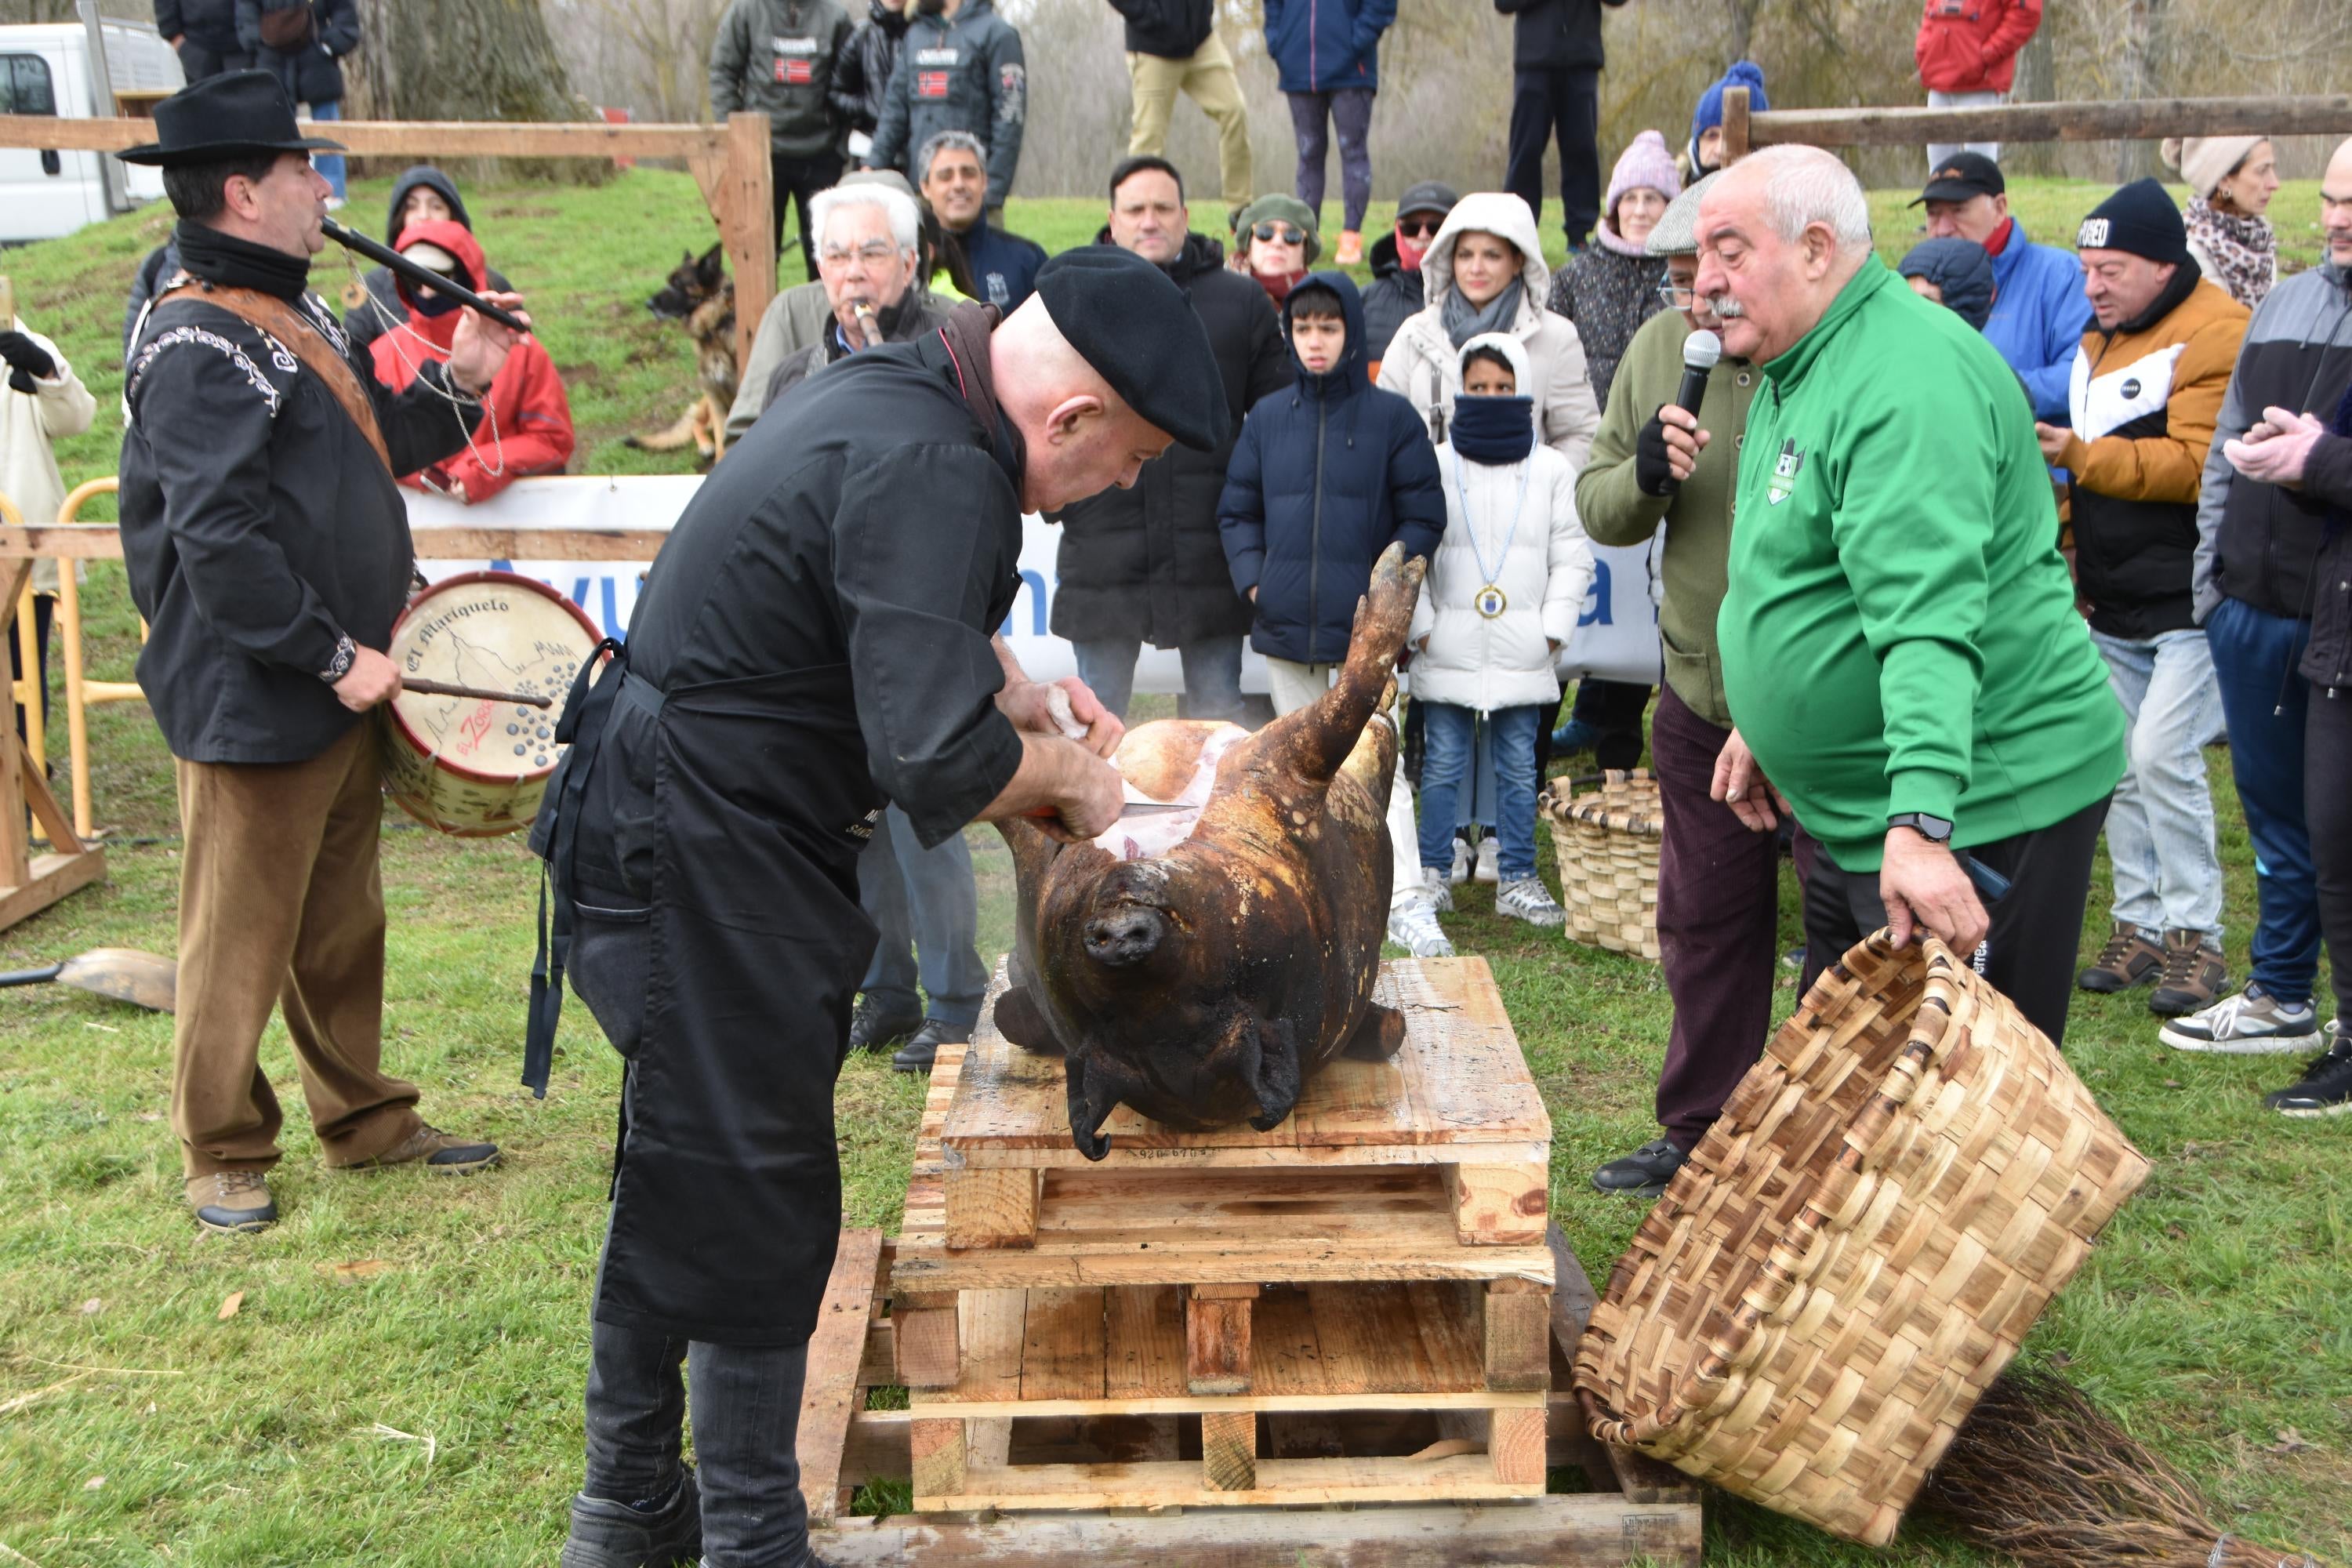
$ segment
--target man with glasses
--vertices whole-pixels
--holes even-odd
[[[1380,363],[1401,323],[1423,309],[1426,303],[1420,268],[1422,259],[1446,216],[1460,198],[1453,189],[1438,182],[1422,182],[1410,186],[1400,200],[1392,232],[1375,242],[1369,255],[1374,280],[1363,292],[1367,358],[1370,374],[1377,378]]]
[[[1181,174],[1164,158],[1139,156],[1124,160],[1111,174],[1109,219],[1096,240],[1142,256],[1181,288],[1204,329],[1223,381],[1231,426],[1212,451],[1173,450],[1144,466],[1132,489],[1108,489],[1066,512],[1050,623],[1052,631],[1074,643],[1078,673],[1110,712],[1124,717],[1132,693],[1134,667],[1143,643],[1179,649],[1183,665],[1186,717],[1237,721],[1244,711],[1239,680],[1244,642],[1252,622],[1252,607],[1234,588],[1218,525],[1217,509],[1234,442],[1246,410],[1262,396],[1290,383],[1293,374],[1274,309],[1259,285],[1225,268],[1223,245],[1212,236],[1191,232]]]

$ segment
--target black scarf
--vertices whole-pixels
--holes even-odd
[[[205,224],[181,219],[174,227],[174,242],[182,267],[194,278],[215,286],[248,289],[298,304],[307,288],[310,258],[297,257],[229,235]]]
[[[1533,407],[1531,398],[1526,395],[1502,396],[1460,395],[1454,399],[1450,440],[1459,457],[1485,466],[1500,466],[1526,459],[1534,444]]]

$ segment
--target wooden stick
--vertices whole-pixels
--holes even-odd
[[[509,692],[420,679],[403,679],[402,689],[426,695],[485,700],[496,703],[525,704],[543,710],[552,707],[552,698],[520,692]]]

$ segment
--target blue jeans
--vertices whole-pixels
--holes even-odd
[[[2109,668],[2110,684],[2127,717],[2127,764],[2105,824],[2115,883],[2114,921],[2154,936],[2171,931],[2192,931],[2220,941],[2223,884],[2202,745],[2221,717],[2221,696],[2205,632],[2192,628],[2165,633],[2149,639],[2124,639],[2092,630],[2092,637]]]
[[[1184,679],[1184,717],[1200,720],[1240,721],[1244,712],[1240,679],[1244,638],[1235,636],[1202,639],[1179,647]],[[1124,720],[1132,696],[1135,667],[1142,647],[1141,639],[1113,638],[1073,643],[1078,675],[1108,710]]]
[[[347,199],[346,166],[342,154],[320,153],[313,155],[313,166],[330,184],[333,196],[339,200]],[[309,105],[310,118],[317,121],[333,121],[341,119],[339,101]]]
[[[960,832],[930,850],[922,848],[908,816],[893,805],[877,823],[875,835],[859,858],[860,902],[881,933],[861,988],[877,1004],[907,1016],[917,1014],[969,1030],[976,1022],[990,977],[976,951],[978,925],[976,888],[969,849]],[[929,1001],[927,1009],[915,989],[919,981]]]
[[[2309,687],[2294,670],[2309,634],[2309,622],[2269,614],[2226,596],[2208,617],[2205,628],[2226,719],[2232,770],[2256,859],[2259,921],[2251,943],[2252,979],[2284,1002],[2298,1005],[2311,998],[2321,942],[2316,877],[2305,808],[2305,751]]]
[[[1500,879],[1507,882],[1535,877],[1536,749],[1537,732],[1548,715],[1548,707],[1531,705],[1494,710],[1486,716],[1495,757]],[[1420,803],[1419,849],[1424,869],[1451,870],[1457,795],[1469,774],[1476,715],[1470,708],[1431,701],[1425,704],[1425,749]]]
[[[664,1498],[677,1483],[690,1384],[697,1475],[701,1502],[704,1563],[711,1568],[801,1568],[811,1559],[795,1444],[808,1347],[745,1347],[693,1342],[598,1321],[592,1324],[592,1358],[585,1400],[586,1468],[583,1494],[627,1504]]]

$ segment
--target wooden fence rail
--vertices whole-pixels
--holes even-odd
[[[769,124],[764,113],[736,113],[724,125],[338,121],[311,126],[359,155],[682,159],[694,177],[718,224],[735,280],[739,364],[747,361],[756,327],[775,292],[776,259]],[[153,139],[153,121],[136,118],[80,119],[0,114],[0,147],[113,153]]]
[[[1727,160],[1763,145],[1801,143],[1828,147],[1940,143],[2107,141],[2231,134],[2352,134],[2352,94],[2021,103],[1985,108],[1863,107],[1749,112],[1748,89],[1737,86],[1726,91],[1724,127]]]

